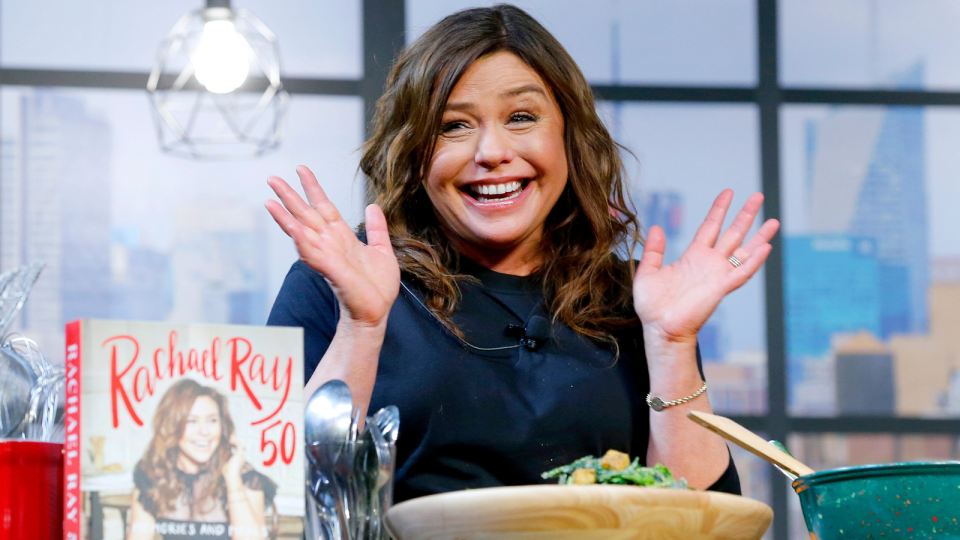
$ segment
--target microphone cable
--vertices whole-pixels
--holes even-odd
[[[546,339],[546,336],[542,338],[530,336],[526,335],[527,330],[523,327],[516,325],[509,325],[506,331],[520,334],[514,337],[519,337],[520,343],[515,345],[498,347],[481,347],[471,344],[463,338],[449,331],[438,316],[426,306],[424,302],[400,279],[400,284],[406,292],[416,300],[418,304],[432,316],[443,328],[454,336],[462,345],[474,350],[486,352],[491,352],[516,349],[525,347],[531,350],[536,350],[541,344],[540,342]],[[531,330],[536,330],[538,334],[549,332],[549,321],[542,317],[534,316],[530,318]],[[546,332],[541,332],[544,328],[546,325]]]

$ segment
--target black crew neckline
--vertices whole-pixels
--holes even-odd
[[[505,293],[525,293],[542,293],[542,280],[536,277],[536,273],[525,276],[520,276],[502,273],[489,269],[472,260],[465,256],[461,255],[460,260],[460,271],[464,274],[477,278],[485,289]]]

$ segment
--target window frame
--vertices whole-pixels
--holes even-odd
[[[758,107],[762,190],[766,196],[763,209],[765,217],[781,219],[780,109],[782,105],[795,104],[918,106],[933,107],[960,107],[960,91],[914,91],[789,87],[781,85],[779,77],[778,0],[756,0],[758,84],[752,87],[708,86],[673,86],[601,84],[591,86],[598,100],[653,103],[735,103],[752,104]],[[764,432],[777,440],[786,441],[790,434],[825,433],[888,433],[898,435],[960,434],[956,419],[937,419],[894,417],[814,417],[792,416],[788,413],[785,345],[782,244],[778,235],[766,265],[765,295],[767,358],[767,415],[730,416],[751,430]],[[283,78],[283,84],[290,94],[362,97],[365,111],[365,132],[368,136],[376,102],[382,92],[390,65],[404,44],[406,6],[404,0],[362,0],[362,40],[363,76],[359,79],[311,78]],[[17,86],[117,89],[145,89],[149,72],[126,72],[6,68],[0,67],[0,85]],[[779,474],[770,474],[771,501],[776,517],[772,529],[773,537],[782,540],[788,538],[788,493]]]

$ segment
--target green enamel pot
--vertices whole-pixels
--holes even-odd
[[[792,484],[800,499],[806,524],[812,540],[831,540],[844,538],[881,539],[960,539],[960,462],[915,462],[906,463],[871,465],[827,470],[798,478]]]

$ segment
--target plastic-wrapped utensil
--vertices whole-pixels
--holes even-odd
[[[17,268],[0,274],[0,337],[4,336],[8,328],[26,301],[29,293],[44,267],[44,263],[36,263]]]
[[[0,437],[59,443],[62,433],[56,419],[63,396],[65,381],[65,371],[63,367],[52,365],[44,356],[35,342],[19,334],[7,337],[0,345]]]
[[[24,358],[11,348],[7,347],[0,347],[0,438],[14,438],[17,430],[21,428],[23,422],[30,410],[31,395],[36,384],[38,377],[31,366]]]
[[[6,335],[7,330],[25,303],[44,266],[41,262],[17,268],[0,274],[0,338],[4,338],[0,344],[0,438],[11,438],[55,442],[62,437],[62,426],[58,426],[56,419],[65,383],[65,371],[63,367],[54,366],[46,360],[36,343],[22,335]]]

